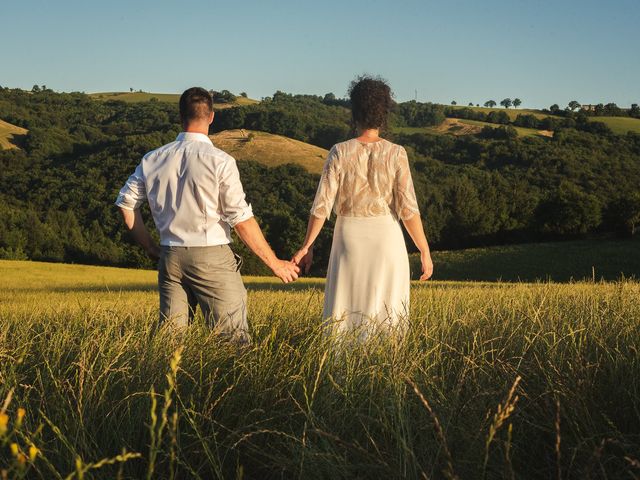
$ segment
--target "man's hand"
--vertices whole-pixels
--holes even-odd
[[[289,283],[294,281],[298,279],[298,273],[300,272],[300,268],[292,262],[284,260],[277,259],[274,264],[271,268],[275,276],[281,279],[282,283]]]
[[[275,276],[281,279],[285,284],[296,280],[300,271],[299,267],[288,261],[278,259],[275,254],[266,241],[260,228],[254,217],[248,219],[235,225],[235,230],[246,245],[271,269]]]
[[[154,261],[160,260],[159,259],[161,251],[159,246],[154,243],[146,250],[148,257]]]
[[[424,281],[428,279],[432,276],[434,267],[433,268],[433,263],[429,251],[421,253],[422,274],[419,281]]]
[[[305,274],[309,273],[312,264],[313,258],[313,247],[308,248],[303,246],[292,258],[292,262],[299,266]]]

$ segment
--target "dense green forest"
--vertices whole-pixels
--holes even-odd
[[[640,222],[640,134],[615,135],[602,123],[583,120],[587,114],[564,111],[545,120],[524,114],[512,121],[506,116],[426,103],[404,102],[395,107],[386,136],[408,148],[422,213],[431,243],[438,249],[579,237],[602,232],[631,236]],[[0,88],[0,119],[29,130],[18,149],[0,151],[0,257],[131,266],[152,266],[149,260],[128,240],[113,202],[120,187],[146,152],[174,139],[179,130],[177,104],[154,101],[128,104],[121,101],[97,101],[82,93],[56,93],[46,88],[31,92]],[[333,96],[292,95],[279,92],[259,103],[218,111],[211,132],[232,128],[246,128],[284,135],[326,148],[352,134],[346,102]],[[273,249],[284,258],[290,256],[301,243],[318,178],[296,164],[270,168],[249,161],[238,163],[248,197]],[[452,115],[498,124],[478,135],[461,136],[394,133],[394,127],[436,125]],[[317,243],[317,273],[323,272],[330,246],[330,228],[325,230]],[[531,137],[518,138],[509,131],[515,126],[555,130],[553,138]],[[265,272],[238,241],[235,246],[246,254],[245,273]]]

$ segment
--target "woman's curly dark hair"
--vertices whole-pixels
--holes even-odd
[[[365,75],[358,77],[350,83],[349,92],[351,103],[352,118],[355,126],[365,129],[386,127],[388,116],[393,104],[391,89],[387,82],[379,77],[373,77]]]

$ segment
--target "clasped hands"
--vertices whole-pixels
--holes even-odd
[[[275,276],[281,279],[283,283],[289,283],[297,280],[302,270],[306,275],[309,271],[311,266],[313,255],[313,248],[303,247],[294,255],[290,261],[282,260],[278,259],[275,264],[271,268]]]

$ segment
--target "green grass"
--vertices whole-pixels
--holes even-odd
[[[499,246],[451,251],[434,252],[435,278],[444,280],[509,281],[543,281],[550,280],[564,282],[574,280],[596,279],[617,280],[622,276],[640,279],[640,239],[617,240],[602,238],[598,239]],[[418,272],[419,258],[412,254],[412,271]]]
[[[640,119],[628,117],[589,117],[589,121],[595,121],[605,123],[614,133],[619,134],[625,134],[630,131],[637,133],[640,133]]]
[[[611,478],[635,478],[640,450],[640,284],[628,281],[616,283],[532,284],[437,282],[413,285],[411,309],[412,327],[403,342],[384,337],[345,349],[324,336],[320,323],[322,299],[321,283],[311,279],[297,288],[248,277],[252,346],[242,350],[221,342],[199,322],[182,335],[152,330],[158,314],[154,272],[107,268],[4,261],[0,262],[0,466],[8,478],[180,478]],[[18,426],[19,408],[26,414]]]

